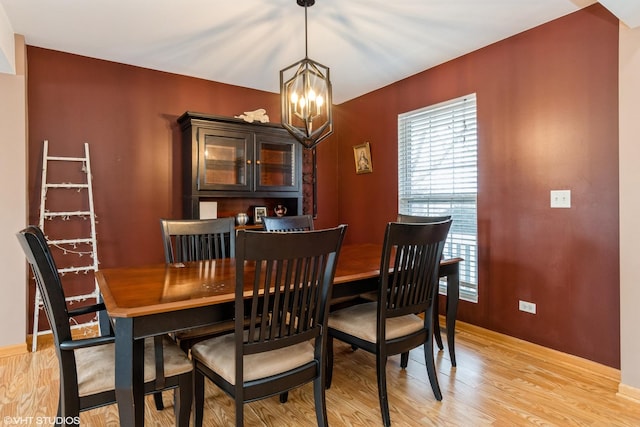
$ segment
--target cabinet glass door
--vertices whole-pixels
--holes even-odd
[[[300,177],[299,168],[300,168],[299,155],[300,146],[294,141],[285,141],[280,137],[271,137],[268,135],[258,135],[256,145],[256,190],[263,191],[298,191],[300,187],[300,183],[298,177]]]
[[[250,190],[252,153],[251,146],[251,134],[248,133],[209,129],[201,129],[202,134],[198,136],[200,152],[198,166],[198,190],[222,190],[241,191]]]

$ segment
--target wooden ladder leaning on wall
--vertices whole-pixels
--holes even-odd
[[[43,152],[39,227],[47,238],[47,242],[55,253],[65,255],[69,254],[81,257],[88,255],[79,265],[67,265],[67,260],[60,262],[60,256],[55,260],[64,285],[64,276],[69,273],[91,275],[97,271],[99,262],[97,254],[96,221],[93,199],[92,178],[88,143],[84,143],[84,157],[68,157],[50,156],[48,150],[48,141],[44,140]],[[36,286],[34,303],[32,352],[37,351],[37,335],[48,331],[39,331],[39,312],[44,307],[41,296]],[[92,292],[75,294],[65,291],[67,304],[88,300],[99,301],[100,295],[94,276]],[[97,324],[96,319],[83,323],[77,323],[73,327],[89,326]],[[77,197],[60,194],[63,190],[77,190]],[[71,182],[49,182],[53,174],[55,179],[71,179]],[[73,202],[73,207],[68,210],[63,210],[65,201]],[[71,223],[89,219],[88,228],[85,224]],[[53,222],[45,229],[45,223],[50,221],[57,222],[57,230]],[[69,166],[80,164],[79,171]],[[60,221],[66,221],[69,227],[61,226]],[[47,231],[55,235],[55,239],[49,236]]]

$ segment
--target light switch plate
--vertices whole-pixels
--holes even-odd
[[[550,195],[550,208],[571,208],[571,190],[551,190]]]

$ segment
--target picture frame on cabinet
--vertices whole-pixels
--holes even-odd
[[[263,217],[268,215],[267,208],[266,206],[255,206],[254,209],[254,224],[262,224],[262,219]]]
[[[354,146],[353,145],[356,174],[372,173],[372,162],[371,158],[370,145],[368,141],[366,143]]]

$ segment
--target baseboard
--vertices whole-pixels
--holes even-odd
[[[617,395],[624,398],[629,399],[636,402],[636,403],[640,403],[640,389],[620,383],[618,389]]]
[[[538,354],[542,357],[553,357],[558,362],[565,363],[570,366],[586,370],[592,373],[596,373],[617,382],[620,382],[621,376],[620,370],[577,356],[565,353],[546,347],[486,329],[467,323],[458,321],[456,324],[456,331],[462,332],[467,331],[479,335],[485,334],[491,336],[498,341],[507,342],[524,347],[533,354]]]
[[[0,347],[0,358],[5,357],[20,355],[28,352],[27,343],[16,344],[8,346]]]

